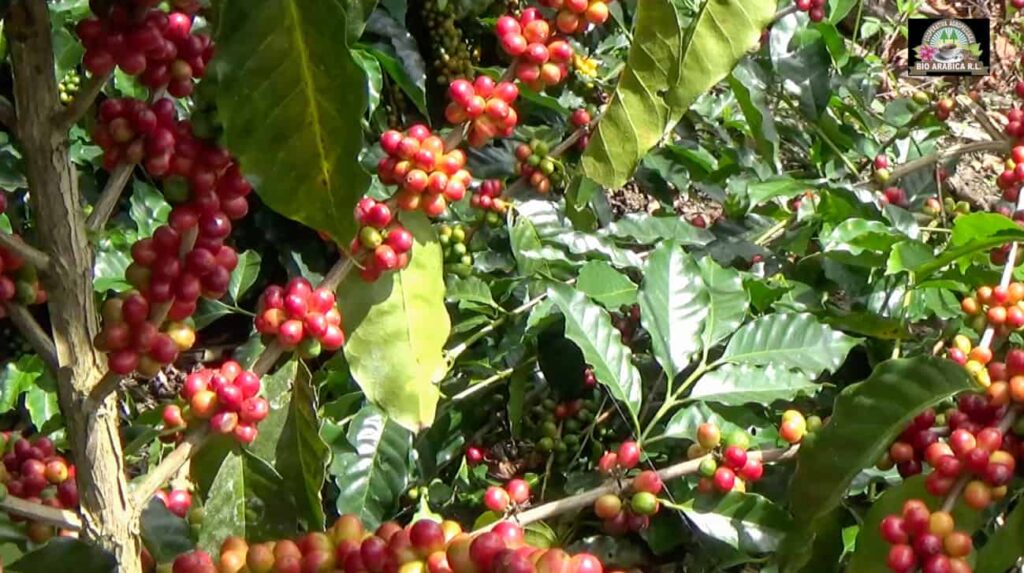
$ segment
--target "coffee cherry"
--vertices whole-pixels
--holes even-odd
[[[528,501],[530,496],[530,488],[528,483],[524,480],[517,478],[506,482],[505,489],[511,502],[517,504],[522,504]]]
[[[617,461],[619,466],[627,470],[634,468],[639,463],[640,457],[640,449],[636,442],[630,441],[626,441],[621,444],[617,452]]]
[[[622,509],[622,504],[621,500],[617,495],[611,494],[605,494],[597,499],[594,504],[594,511],[597,516],[604,520],[611,519],[620,514]]]
[[[697,440],[701,447],[707,450],[711,450],[718,446],[721,440],[721,433],[717,425],[708,422],[704,422],[698,427],[697,434]]]
[[[644,470],[635,477],[632,486],[634,491],[650,493],[656,495],[662,491],[663,483],[657,473],[651,470]]]
[[[511,503],[511,499],[509,494],[505,489],[494,486],[489,486],[484,494],[484,503],[487,508],[493,511],[500,513],[506,511]]]
[[[736,476],[732,469],[725,467],[719,467],[716,471],[713,480],[715,487],[721,492],[726,493],[732,490],[736,483]]]

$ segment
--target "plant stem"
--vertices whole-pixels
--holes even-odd
[[[44,273],[48,269],[50,262],[50,256],[30,245],[17,235],[0,232],[0,246],[16,254],[38,270],[40,273]]]
[[[8,495],[0,503],[0,508],[3,512],[25,518],[31,521],[42,523],[71,531],[79,531],[81,527],[81,521],[76,513],[69,510],[54,508]]]
[[[582,509],[592,504],[601,496],[607,494],[616,494],[629,489],[633,480],[624,478],[621,482],[617,480],[610,480],[597,488],[529,509],[478,529],[472,533],[482,533],[491,529],[500,522],[507,521],[523,526],[562,514]],[[676,464],[657,471],[658,476],[664,481],[670,480],[697,473],[701,462],[711,454]],[[799,446],[789,448],[760,451],[751,451],[748,455],[749,459],[757,459],[767,463],[788,461],[796,456]]]
[[[93,232],[101,230],[106,224],[118,203],[122,193],[134,170],[134,164],[120,164],[112,171],[102,192],[86,222],[87,228]]]
[[[141,513],[150,499],[160,487],[175,475],[181,467],[185,465],[191,457],[206,441],[209,437],[209,433],[205,429],[188,432],[182,442],[156,466],[133,484],[132,498],[137,513]]]
[[[55,345],[49,335],[45,332],[26,307],[22,305],[8,302],[1,304],[12,321],[53,374],[57,372],[59,364]]]
[[[680,395],[684,392],[704,374],[718,366],[717,362],[710,365],[706,365],[706,359],[702,359],[702,361],[680,386],[667,396],[665,401],[645,427],[640,436],[639,442],[642,444],[659,421],[674,407],[678,404]]]

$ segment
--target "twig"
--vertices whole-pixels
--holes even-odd
[[[118,203],[124,188],[131,177],[135,164],[120,164],[112,171],[104,188],[92,211],[86,221],[87,227],[90,231],[97,231],[103,228]]]
[[[969,482],[974,475],[968,472],[959,478],[945,498],[941,507],[942,512],[949,512],[953,509],[958,499]],[[1015,422],[1019,412],[1017,408],[1012,408],[1000,422],[997,427],[1002,434],[1005,434]]]
[[[502,521],[510,521],[523,526],[561,514],[584,508],[591,505],[601,496],[607,494],[616,494],[629,489],[633,480],[625,479],[620,481],[612,480],[595,489],[535,507],[490,524],[474,531],[475,534],[489,530]],[[656,472],[663,482],[697,473],[701,462],[711,454],[667,467]],[[778,462],[790,460],[796,456],[799,446],[786,449],[777,449],[762,451],[752,451],[748,453],[748,459],[758,459],[764,462]]]
[[[141,512],[149,500],[161,486],[174,476],[179,470],[206,441],[210,434],[204,429],[186,433],[184,440],[156,466],[136,482],[133,486],[133,503],[136,512]]]
[[[81,521],[78,515],[72,511],[50,507],[8,495],[4,500],[0,501],[0,508],[3,512],[19,516],[29,520],[46,524],[73,531],[81,530]]]
[[[788,7],[777,12],[773,18],[769,26],[775,23],[789,15],[796,13],[799,10],[795,4]]]
[[[912,160],[896,167],[891,174],[890,183],[910,174],[940,161],[971,153],[990,151],[1008,151],[1011,145],[1005,140],[999,141],[987,141],[975,142],[953,147],[947,150],[934,153]]]
[[[0,232],[0,247],[8,249],[41,272],[45,272],[49,266],[51,257],[42,251],[30,245],[18,236],[10,233]]]
[[[15,131],[17,127],[15,108],[8,98],[0,96],[0,124],[4,125],[8,130]]]
[[[82,118],[92,105],[104,86],[112,76],[112,72],[102,76],[90,76],[76,95],[72,103],[59,114],[55,118],[56,127],[59,132],[65,132]]]
[[[60,368],[55,345],[49,334],[45,332],[39,323],[25,306],[18,304],[6,302],[3,307],[13,322],[35,351],[54,374]]]

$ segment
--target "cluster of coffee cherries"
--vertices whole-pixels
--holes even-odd
[[[539,140],[533,140],[528,143],[523,143],[516,147],[515,154],[518,162],[515,166],[515,174],[525,177],[530,186],[538,192],[544,194],[554,189],[559,189],[565,181],[565,167],[558,159],[549,156],[550,148],[546,142]]]
[[[438,236],[442,249],[444,263],[449,271],[459,276],[468,276],[472,271],[473,257],[469,249],[470,234],[462,224],[447,225],[443,224],[438,227]]]
[[[286,349],[297,349],[303,358],[315,358],[324,350],[332,352],[341,348],[345,340],[341,313],[336,303],[335,293],[328,288],[313,288],[309,281],[301,277],[295,277],[285,286],[274,285],[268,286],[259,299],[254,328],[262,335],[273,338]]]
[[[107,353],[108,367],[114,374],[127,375],[137,370],[141,376],[151,377],[157,374],[163,366],[173,363],[177,359],[179,352],[189,349],[195,343],[195,331],[185,322],[168,322],[163,331],[150,319],[155,311],[149,299],[136,291],[131,291],[107,300],[102,307],[103,327],[94,340],[94,347]]]
[[[58,84],[59,101],[66,106],[72,103],[81,86],[81,78],[75,70],[70,70]]]
[[[420,123],[407,129],[405,133],[394,130],[385,131],[380,138],[381,148],[388,155],[379,162],[377,170],[381,184],[398,186],[399,190],[395,198],[398,208],[404,211],[422,210],[428,217],[437,217],[445,212],[448,202],[459,201],[464,197],[472,179],[470,173],[465,169],[466,155],[461,149],[454,149],[446,153],[443,140]]]
[[[950,117],[956,106],[956,100],[951,97],[944,97],[936,101],[935,106],[935,117],[941,121],[945,121]]]
[[[956,335],[953,339],[952,343],[946,354],[947,358],[965,367],[968,372],[981,386],[986,387],[990,386],[992,381],[987,367],[993,356],[990,348],[979,346],[975,347],[971,339],[964,335]]]
[[[889,159],[886,154],[877,154],[873,161],[873,169],[872,178],[878,183],[882,185],[886,184],[891,178]]]
[[[175,488],[168,490],[159,490],[153,495],[156,499],[160,500],[171,513],[183,519],[187,517],[192,507],[192,494],[186,489]]]
[[[79,502],[75,467],[59,454],[51,440],[43,436],[27,438],[15,433],[5,432],[0,437],[3,453],[3,465],[0,471],[0,481],[3,485],[2,492],[24,500],[54,508],[76,510]],[[40,543],[52,537],[55,532],[52,526],[38,522],[29,522],[26,533],[33,541]],[[12,520],[19,521],[23,519],[12,515]]]
[[[812,416],[810,420],[797,410],[787,410],[783,413],[779,431],[780,438],[789,444],[794,445],[800,443],[809,431],[821,426],[820,418],[816,416]]]
[[[609,16],[609,9],[607,3],[603,0],[541,0],[542,5],[556,10],[555,27],[564,34],[573,34],[585,32],[591,25],[598,26],[606,22]]]
[[[1024,146],[1018,145],[1011,149],[1009,157],[1004,161],[1004,168],[996,180],[997,185],[1002,191],[1002,198],[1009,203],[1016,203],[1019,196],[1021,185],[1024,181]],[[1024,111],[1020,110],[1014,110],[1023,120],[1024,118]],[[1024,130],[1020,132],[1024,135]]]
[[[958,479],[968,476],[969,480],[963,493],[965,502],[972,508],[983,509],[993,501],[1005,498],[1008,483],[1013,477],[1018,458],[1024,455],[1019,437],[1015,433],[1005,432],[998,427],[1007,410],[1008,396],[993,399],[992,394],[986,395],[970,393],[959,396],[956,406],[939,415],[930,409],[917,416],[892,445],[887,455],[879,463],[879,468],[888,469],[894,463],[902,476],[906,477],[923,472],[925,462],[934,470],[925,479],[926,488],[932,495],[943,496],[949,493]],[[996,396],[1008,394],[1008,390],[1004,390]],[[945,434],[945,441],[939,439]]]
[[[183,429],[208,423],[211,430],[217,434],[232,435],[240,444],[251,444],[257,437],[257,425],[269,415],[269,404],[266,399],[258,395],[261,388],[260,376],[251,371],[243,370],[239,363],[230,360],[225,362],[218,368],[203,368],[188,375],[180,391],[181,404],[167,404],[163,411],[163,422],[166,430]]]
[[[825,7],[828,3],[828,0],[796,0],[796,8],[802,12],[807,12],[807,17],[811,19],[811,22],[820,22],[825,19]]]
[[[541,91],[548,87],[561,83],[568,75],[568,65],[574,54],[571,44],[565,39],[553,34],[552,27],[537,8],[524,9],[518,19],[508,14],[497,19],[495,31],[500,45],[504,52],[515,59],[513,65],[516,78],[535,91]]]
[[[355,218],[361,229],[351,243],[351,251],[361,262],[361,277],[368,282],[372,282],[378,279],[383,272],[404,269],[408,264],[414,239],[411,233],[395,220],[388,204],[364,196],[357,204],[355,210]]]
[[[630,344],[637,335],[640,328],[640,306],[635,304],[623,307],[619,312],[612,314],[612,321],[613,325],[620,333],[623,343]]]
[[[902,207],[908,207],[908,201],[906,193],[902,188],[894,186],[889,186],[884,188],[879,199],[882,204],[890,204]],[[873,177],[876,182],[883,185],[889,181],[891,177],[891,173],[889,169],[889,161],[887,156],[883,154],[879,154],[874,158],[873,165],[874,168]]]
[[[469,122],[467,140],[472,147],[481,147],[496,137],[511,137],[518,122],[518,114],[512,105],[518,97],[519,91],[514,83],[505,81],[496,84],[489,76],[478,76],[472,83],[465,79],[454,80],[449,86],[448,94],[452,100],[445,109],[445,119],[454,125]]]
[[[663,482],[658,474],[651,470],[642,470],[632,477],[628,498],[615,494],[606,494],[595,500],[593,507],[595,515],[602,520],[602,528],[610,535],[623,535],[631,531],[636,532],[646,529],[649,525],[649,519],[661,509],[657,496],[663,490]],[[639,445],[634,441],[623,441],[616,451],[607,451],[599,459],[597,467],[602,474],[617,479],[625,478],[639,465],[642,453]]]
[[[577,108],[570,114],[569,123],[573,128],[578,129],[588,128],[588,131],[579,137],[574,146],[581,151],[585,149],[589,143],[590,134],[589,127],[592,120],[591,114],[589,110],[585,108]]]
[[[973,570],[965,559],[973,550],[972,538],[968,533],[956,530],[953,516],[947,511],[931,511],[926,503],[918,498],[905,501],[900,514],[887,516],[880,522],[880,535],[890,546],[886,565],[895,573],[909,573],[920,569],[925,573],[969,573]]]
[[[697,443],[692,445],[688,453],[690,460],[705,456],[699,467],[698,491],[707,494],[716,492],[723,493],[734,491],[745,492],[747,484],[761,479],[764,470],[760,459],[748,455],[749,435],[741,430],[732,431],[723,441],[720,428],[714,422],[704,422],[697,429]]]
[[[990,326],[996,329],[998,334],[1004,335],[1024,327],[1024,307],[1020,304],[1024,298],[1024,284],[1017,282],[1011,282],[1006,286],[998,285],[994,287],[984,286],[977,288],[973,296],[967,296],[961,300],[961,310],[969,317],[973,317],[971,323],[974,328],[980,331]]]
[[[554,395],[547,396],[527,412],[524,422],[524,436],[533,442],[538,456],[528,460],[542,467],[551,457],[555,468],[566,469],[577,460],[577,454],[589,439],[589,458],[593,459],[601,455],[604,450],[603,442],[610,439],[618,423],[596,424],[588,435],[588,429],[595,421],[601,401],[599,392],[587,391],[584,397],[557,400]]]
[[[120,164],[143,164],[154,176],[161,176],[168,171],[175,148],[178,123],[173,102],[170,98],[162,98],[151,104],[131,98],[112,98],[100,103],[97,123],[92,132],[93,141],[103,150],[103,164],[105,169],[112,170]]]
[[[483,497],[484,506],[491,511],[503,514],[510,511],[518,511],[529,504],[531,492],[530,485],[526,480],[519,478],[510,479],[502,486],[489,486],[485,491]]]
[[[507,213],[509,206],[509,201],[502,197],[504,189],[504,181],[497,179],[489,179],[481,182],[480,186],[472,195],[470,199],[470,206],[483,211],[483,218],[486,223],[492,226],[499,226],[502,222],[502,217]]]
[[[449,520],[440,522],[422,519],[404,527],[395,522],[385,522],[374,531],[367,531],[360,520],[352,515],[343,515],[325,531],[308,533],[296,539],[286,539],[250,544],[238,537],[229,537],[222,543],[217,560],[199,549],[176,557],[172,567],[172,573],[208,573],[246,571],[250,573],[316,572],[325,571],[371,572],[392,571],[403,573],[486,573],[519,572],[602,573],[605,569],[600,560],[588,553],[570,555],[561,549],[533,547],[527,542],[522,528],[511,522],[499,522],[489,531],[476,535],[464,532],[457,522]]]
[[[27,263],[18,255],[12,251],[0,246],[0,303],[14,302],[24,305],[41,304],[47,300],[46,292],[39,282],[36,269]],[[0,304],[0,318],[5,318],[6,312]]]
[[[203,77],[215,50],[209,36],[192,33],[192,16],[182,12],[167,12],[151,7],[159,2],[132,2],[128,0],[113,0],[106,3],[92,2],[93,11],[99,9],[99,4],[105,4],[106,10],[78,23],[76,32],[86,50],[82,63],[95,78],[110,74],[116,66],[128,75],[137,76],[143,85],[154,90],[165,88],[174,97],[188,97],[194,89],[193,79]]]
[[[1024,136],[1024,110],[1015,106],[1007,111],[1006,115],[1008,122],[1004,128],[1005,134],[1011,138],[1018,140]],[[1018,97],[1024,97],[1020,94],[1023,90],[1017,89]],[[1019,87],[1022,82],[1018,82]]]
[[[943,198],[941,204],[937,197],[928,197],[922,207],[922,212],[932,218],[938,217],[944,210],[953,220],[971,212],[971,205],[965,201],[956,201],[952,198],[947,196]],[[1008,212],[1006,216],[1011,216]]]

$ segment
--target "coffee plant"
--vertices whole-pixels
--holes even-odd
[[[687,571],[1003,573],[1024,567],[1024,280],[1019,243],[1024,241],[1024,90],[1020,2],[862,3],[852,0],[361,0],[11,0],[0,4],[0,367],[0,566],[12,571],[211,573],[563,573]],[[915,79],[905,74],[908,18],[991,18],[991,75]]]

